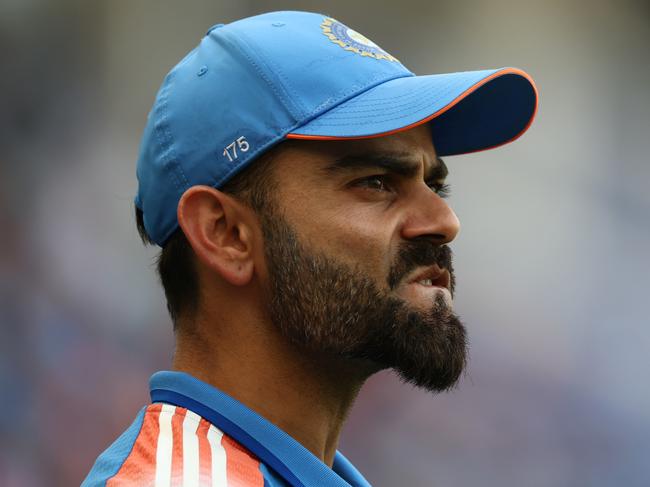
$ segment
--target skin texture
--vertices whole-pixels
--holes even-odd
[[[273,196],[283,224],[294,231],[299,243],[287,256],[325,256],[320,260],[338,265],[323,266],[315,273],[287,272],[281,290],[294,283],[299,297],[285,302],[277,300],[279,264],[272,257],[268,229],[275,221],[258,214],[235,198],[205,185],[187,189],[178,206],[178,220],[196,255],[200,290],[198,312],[178,327],[174,368],[188,373],[225,391],[284,430],[331,467],[343,423],[364,381],[377,370],[395,366],[393,358],[383,361],[383,354],[346,353],[346,341],[303,339],[296,335],[297,325],[283,327],[282,320],[290,321],[283,311],[300,297],[301,286],[310,300],[322,296],[315,285],[325,275],[341,275],[346,268],[354,271],[348,281],[359,275],[383,298],[404,304],[417,317],[433,316],[435,320],[412,322],[413,330],[432,338],[448,331],[448,343],[456,344],[457,367],[444,381],[417,384],[434,391],[452,387],[464,363],[462,327],[451,311],[451,293],[435,288],[427,288],[410,282],[432,263],[451,265],[438,251],[427,263],[404,255],[404,248],[424,244],[440,250],[455,238],[460,228],[456,215],[432,187],[443,181],[428,177],[439,164],[431,138],[427,125],[385,137],[347,141],[315,141],[288,145],[273,162]],[[328,169],[335,160],[361,154],[397,154],[415,169],[408,175],[386,175],[387,170],[378,168]],[[360,321],[351,331],[374,324]],[[310,319],[310,315],[298,312],[292,315]],[[371,328],[357,342],[368,336],[375,336]],[[277,231],[283,242],[288,235]],[[296,257],[297,262],[314,264]],[[324,335],[338,337],[337,332]]]

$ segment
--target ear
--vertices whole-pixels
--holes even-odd
[[[197,257],[204,265],[218,273],[225,280],[235,286],[245,286],[252,278],[254,269],[253,250],[253,227],[255,221],[253,212],[236,199],[212,187],[199,185],[191,187],[182,195],[177,208],[178,221]]]

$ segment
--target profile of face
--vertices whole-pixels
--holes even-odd
[[[445,200],[447,169],[435,152],[428,126],[419,127],[385,137],[347,141],[327,141],[290,145],[274,162],[271,204],[260,213],[268,280],[268,307],[272,320],[286,338],[308,351],[339,357],[364,365],[371,370],[394,369],[402,380],[431,391],[447,390],[456,384],[465,366],[467,351],[465,328],[453,310],[454,278],[449,244],[459,232],[459,222]]]

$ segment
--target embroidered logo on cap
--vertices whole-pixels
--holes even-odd
[[[364,56],[392,61],[399,62],[397,59],[382,49],[376,44],[366,37],[332,18],[325,18],[321,26],[323,32],[330,40],[344,49]]]

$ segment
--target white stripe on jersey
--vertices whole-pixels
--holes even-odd
[[[199,487],[199,440],[197,435],[197,431],[201,418],[193,412],[188,410],[186,413],[183,424],[183,483],[183,487]]]
[[[170,487],[171,483],[172,447],[173,442],[172,429],[172,419],[176,409],[173,405],[163,404],[159,417],[159,434],[157,442],[156,455],[155,487]]]
[[[211,448],[212,466],[212,487],[225,487],[228,485],[227,480],[226,457],[226,453],[221,443],[223,433],[217,429],[212,425],[210,425],[207,436]]]

